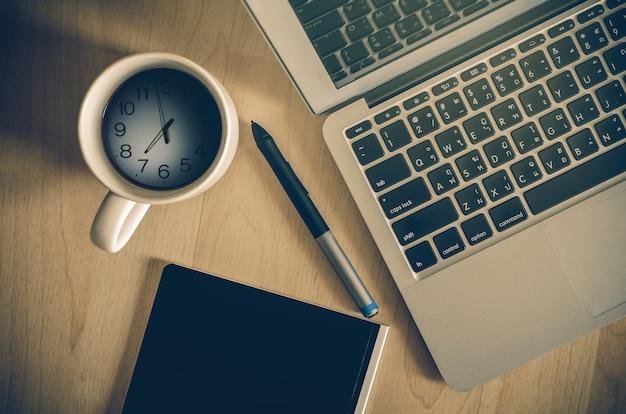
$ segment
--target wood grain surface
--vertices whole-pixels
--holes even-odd
[[[392,327],[368,407],[369,413],[613,413],[626,412],[626,320],[617,322],[468,393],[453,392],[442,380],[320,136],[324,118],[311,115],[240,2],[233,0],[180,1],[164,0],[3,0],[0,5],[0,350],[0,413],[115,413],[121,410],[162,267],[171,261],[359,316],[358,312],[253,143],[249,123],[253,118],[273,134],[380,306],[379,321]],[[159,50],[187,56],[217,76],[230,92],[238,111],[241,131],[239,148],[231,168],[219,183],[202,195],[176,204],[152,207],[129,243],[119,254],[101,252],[89,242],[89,228],[106,190],[94,177],[81,159],[76,129],[79,106],[90,84],[105,67],[128,54]]]

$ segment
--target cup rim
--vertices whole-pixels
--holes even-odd
[[[233,101],[223,86],[213,75],[196,63],[184,57],[168,53],[152,52],[131,55],[118,60],[105,69],[94,81],[87,92],[81,106],[78,121],[78,136],[83,158],[92,172],[100,182],[112,192],[124,198],[137,202],[149,204],[162,204],[174,202],[195,196],[211,187],[226,171],[233,160],[238,141],[238,119]],[[222,137],[215,159],[209,168],[198,178],[186,186],[165,190],[144,188],[127,180],[114,167],[107,157],[102,136],[102,116],[112,94],[128,79],[139,72],[157,68],[176,69],[188,73],[202,82],[213,96],[219,108],[222,125]]]

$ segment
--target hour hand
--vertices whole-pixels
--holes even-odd
[[[175,121],[172,117],[159,131],[144,152],[144,153],[148,153],[161,137],[162,136],[164,136],[166,144],[169,143],[169,138],[168,129],[172,124]]]

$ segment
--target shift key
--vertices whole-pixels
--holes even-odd
[[[401,245],[406,245],[423,237],[457,220],[459,216],[451,199],[447,197],[396,222],[392,226],[397,238]]]

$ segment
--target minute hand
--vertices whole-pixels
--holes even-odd
[[[155,86],[156,95],[159,113],[160,119],[161,124],[163,128],[163,133],[166,145],[167,144],[169,143],[169,137],[167,131],[165,127],[165,119],[159,90],[157,86]]]
[[[148,153],[152,148],[158,141],[160,138],[166,134],[167,130],[171,125],[174,121],[172,117],[159,131],[144,152],[144,153]]]

